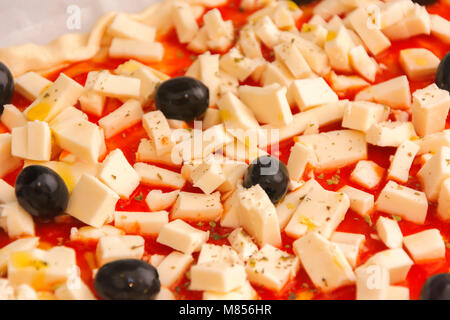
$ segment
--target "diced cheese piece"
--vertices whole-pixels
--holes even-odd
[[[341,125],[345,128],[347,128],[361,131],[366,132],[370,129],[372,125],[386,120],[389,115],[389,108],[383,105],[364,101],[354,101],[356,102],[351,102],[345,107],[343,120]]]
[[[339,168],[353,163],[359,160],[367,158],[367,145],[365,139],[364,134],[353,130],[338,130],[312,135],[302,136],[298,137],[297,142],[305,144],[313,149],[317,158],[317,169]]]
[[[57,80],[44,91],[39,96],[24,112],[24,113],[29,120],[50,121],[64,109],[70,106],[74,106],[83,92],[83,87],[63,73],[61,73]]]
[[[349,198],[343,193],[328,191],[322,188],[314,179],[310,179],[306,184],[302,186],[305,194],[285,229],[286,234],[294,238],[298,238],[310,231],[314,231],[320,234],[326,238],[330,237],[337,227],[344,219],[350,204]]]
[[[280,36],[280,32],[277,27],[273,22],[268,16],[264,16],[256,23],[255,28],[255,32],[258,37],[268,48],[272,48],[279,42]]]
[[[97,300],[93,294],[88,286],[82,281],[80,277],[74,277],[73,279],[69,279],[68,283],[64,283],[55,290],[55,296],[60,300]]]
[[[151,236],[158,235],[162,227],[169,222],[169,216],[168,212],[164,211],[158,212],[116,212],[114,216],[115,226],[123,230],[128,234],[138,234],[142,235]]]
[[[196,19],[189,4],[179,1],[173,4],[172,18],[177,34],[180,43],[187,43],[194,39],[195,36],[199,29],[197,24]]]
[[[375,227],[377,231],[379,237],[388,248],[393,249],[402,247],[403,239],[403,235],[401,231],[397,221],[392,219],[386,218],[381,216],[378,220]]]
[[[164,193],[162,191],[158,190],[152,190],[147,196],[145,200],[147,204],[151,211],[158,211],[165,210],[171,207],[176,201],[178,197],[180,192],[176,190],[172,192]]]
[[[418,154],[422,155],[429,153],[434,154],[438,152],[441,148],[445,146],[450,147],[450,130],[444,130],[444,131],[428,135],[420,139],[415,141],[420,147]]]
[[[349,21],[351,26],[357,33],[369,50],[373,55],[377,55],[385,50],[391,46],[391,43],[387,37],[377,28],[375,28],[368,23],[371,19],[369,9],[361,7],[354,11],[350,14]]]
[[[414,128],[411,122],[390,121],[374,123],[366,133],[366,138],[367,142],[373,145],[384,147],[397,147],[406,141],[416,136]]]
[[[442,41],[446,43],[450,43],[450,22],[442,17],[438,15],[432,14],[434,15],[430,15],[431,23],[431,34],[438,38]]]
[[[291,150],[290,156],[288,162],[287,167],[289,174],[289,178],[295,181],[300,181],[302,178],[307,165],[314,166],[317,161],[316,156],[313,149],[306,145],[299,143],[295,143]]]
[[[218,192],[208,195],[204,195],[196,193],[180,192],[176,202],[172,210],[172,219],[181,219],[197,221],[197,220],[204,221],[214,221],[222,214],[223,210],[222,204],[220,200],[220,193]]]
[[[170,77],[156,69],[146,65],[140,62],[131,59],[124,63],[118,66],[114,71],[115,74],[120,75],[127,76],[131,76],[141,69],[144,69],[148,71],[156,77],[162,81],[166,81],[166,80],[170,79]]]
[[[220,246],[212,244],[203,244],[198,258],[198,264],[201,264],[211,262],[225,262],[231,264],[237,264],[244,265],[237,253],[232,247],[225,245]]]
[[[420,5],[417,3],[410,9],[409,9],[399,22],[387,27],[382,30],[387,37],[392,40],[396,40],[409,38],[421,34],[430,34],[431,30],[431,25],[430,16],[427,11],[425,7]]]
[[[116,204],[120,197],[113,191],[102,183],[96,178],[88,174],[84,174],[77,183],[70,197],[66,212],[79,220],[91,226],[98,228],[102,226],[113,216]]]
[[[303,14],[302,10],[298,7],[289,3],[280,2],[272,12],[271,18],[280,30],[287,30],[291,29],[295,27],[296,20],[300,18]]]
[[[246,263],[258,250],[258,248],[249,235],[241,228],[237,228],[232,231],[228,237],[228,240],[233,248],[239,253],[239,257]]]
[[[263,86],[268,86],[274,84],[278,84],[284,87],[288,88],[295,79],[285,65],[282,64],[282,62],[276,60],[271,63],[265,63],[261,66],[261,82]],[[253,74],[253,78],[255,81],[260,79],[255,76],[260,73],[258,68]]]
[[[295,212],[298,206],[301,202],[303,198],[309,190],[308,188],[303,188],[304,184],[303,186],[293,191],[288,193],[276,206],[279,223],[281,229],[284,229],[290,220],[292,216]]]
[[[173,167],[178,167],[181,165],[181,161],[178,161],[178,159],[173,159],[171,151],[160,156],[156,155],[156,149],[154,145],[153,141],[146,139],[142,139],[139,145],[138,149],[136,153],[136,161],[143,162],[147,162],[157,164],[161,164]],[[177,160],[176,163],[173,160]]]
[[[38,300],[38,295],[36,292],[30,285],[26,284],[24,284],[17,286],[15,289],[16,300],[28,300],[26,301],[34,300]]]
[[[409,288],[400,286],[390,286],[388,290],[388,293],[387,300],[410,300],[410,292]]]
[[[406,187],[399,185],[393,181],[389,181],[381,192],[376,201],[376,208],[380,211],[399,216],[409,221],[419,224],[423,224],[426,218],[428,207],[428,202],[425,193]]]
[[[353,269],[357,264],[360,251],[365,241],[365,235],[361,234],[348,233],[342,232],[334,232],[330,240],[332,242],[336,244],[341,250]]]
[[[404,237],[403,242],[406,248],[416,263],[431,261],[441,259],[445,259],[446,253],[446,247],[443,239],[439,230],[437,229],[430,229],[417,233]]]
[[[50,160],[51,152],[51,134],[49,126],[46,122],[37,121],[28,122],[27,129],[27,136],[28,134],[27,143],[27,159],[31,160],[40,161],[46,161]]]
[[[390,1],[385,3],[380,7],[381,11],[380,13],[381,15],[380,27],[385,28],[391,26],[396,23],[403,19],[406,14],[407,14],[409,10],[414,8],[414,2],[407,0],[403,0],[399,1]]]
[[[186,182],[182,175],[172,171],[143,163],[135,163],[134,168],[140,177],[141,182],[146,185],[161,186],[173,188],[178,189],[182,189]]]
[[[126,58],[137,59],[141,61],[149,63],[162,61],[164,54],[164,48],[161,43],[136,40],[130,40],[126,39],[114,38],[109,49],[109,56],[112,58]]]
[[[10,238],[18,238],[24,236],[35,236],[35,231],[33,219],[30,214],[21,207],[18,202],[10,202],[0,206],[0,227],[6,232]]]
[[[210,39],[213,39],[225,36],[229,36],[229,31],[226,27],[226,24],[222,18],[222,16],[219,10],[217,9],[213,9],[209,11],[203,16],[204,23],[205,25]]]
[[[13,105],[11,104],[5,104],[4,107],[2,115],[0,117],[1,123],[7,127],[10,131],[14,128],[18,127],[22,127],[26,125],[27,124],[27,120],[22,112]]]
[[[260,43],[256,36],[254,29],[250,27],[245,27],[240,30],[238,44],[246,57],[253,59],[259,59],[263,58],[261,47]]]
[[[275,54],[276,58],[284,64],[289,70],[295,78],[302,78],[310,76],[312,73],[312,71],[305,59],[296,46],[293,44],[282,43],[284,44],[277,45],[274,49]]]
[[[10,284],[8,280],[9,279],[0,279],[0,298],[3,300],[14,300],[14,289]]]
[[[207,160],[193,170],[191,176],[194,186],[199,188],[206,194],[210,194],[214,192],[221,184],[225,182],[225,176],[220,165],[215,161]]]
[[[350,208],[357,213],[362,216],[366,216],[370,214],[374,207],[374,196],[371,194],[355,188],[349,186],[345,186],[338,191],[347,195],[350,201]]]
[[[262,123],[277,125],[285,125],[291,123],[293,118],[291,110],[286,97],[287,89],[276,84],[272,84],[272,85],[264,87],[241,86],[239,89],[239,96],[244,103],[252,110],[257,120]]]
[[[391,162],[390,167],[388,171],[388,179],[393,179],[404,183],[408,182],[409,172],[413,162],[416,155],[419,150],[419,146],[415,143],[411,141],[407,140],[399,146]]]
[[[171,287],[181,279],[185,274],[194,260],[191,254],[185,254],[178,252],[174,251],[168,255],[157,267],[158,272],[160,281],[162,285],[167,287]]]
[[[70,119],[75,119],[88,120],[88,116],[83,112],[75,107],[71,106],[71,107],[66,108],[60,113],[51,121],[49,123],[50,127],[52,128],[56,125]]]
[[[40,96],[40,94],[50,86],[53,83],[40,75],[34,72],[28,72],[15,79],[14,83],[16,91],[24,97],[30,101],[33,101]]]
[[[104,144],[104,137],[99,127],[90,121],[83,119],[69,119],[57,124],[52,127],[53,133],[55,137],[55,141],[62,149],[66,150],[75,155],[79,158],[91,163],[97,163],[99,158],[102,154],[102,147]]]
[[[219,125],[222,121],[221,114],[220,110],[211,108],[208,108],[202,121],[203,127],[206,129],[208,129],[214,126]]]
[[[89,73],[86,81],[85,88],[89,90],[92,90],[97,93],[105,96],[117,98],[122,99],[128,99],[139,98],[141,85],[139,79],[133,78],[127,76],[123,76],[113,75],[106,71],[98,72],[94,71]]]
[[[81,108],[84,112],[92,114],[96,116],[100,116],[102,115],[105,103],[105,96],[103,96],[97,93],[88,91],[83,94],[79,99],[81,107]]]
[[[442,183],[440,193],[438,200],[438,206],[437,211],[438,215],[442,220],[446,221],[450,220],[450,178],[448,178]]]
[[[20,167],[22,163],[20,159],[12,156],[11,154],[12,152],[11,148],[12,142],[12,135],[9,133],[0,134],[0,161],[2,165],[0,167],[0,178],[4,177],[7,174]]]
[[[353,182],[358,184],[368,189],[373,189],[377,187],[380,183],[384,175],[384,169],[372,161],[363,160],[358,162],[355,168],[351,173],[350,178]]]
[[[141,80],[140,95],[139,101],[144,105],[148,105],[154,97],[156,89],[163,80],[160,75],[153,70],[146,66],[144,66],[131,73],[130,76],[134,78]]]
[[[230,161],[226,160],[222,165],[222,169],[225,176],[225,182],[217,189],[224,194],[225,192],[234,191],[237,187],[238,182],[243,178],[248,166],[245,162],[234,161]]]
[[[213,291],[225,293],[236,289],[245,285],[247,277],[244,266],[220,261],[216,261],[212,262],[208,262],[199,264],[192,266],[190,270],[191,278],[191,284],[188,290],[196,290]]]
[[[6,182],[4,180],[0,179],[0,203],[3,203],[1,204],[12,202],[16,200],[15,191],[14,187],[10,185]]]
[[[331,66],[335,70],[345,72],[351,72],[352,68],[350,64],[349,55],[350,51],[354,45],[351,37],[349,33],[345,27],[341,26],[338,30],[329,32],[325,44],[325,50],[328,56]]]
[[[277,247],[281,245],[281,236],[279,227],[278,218],[274,205],[270,200],[266,192],[258,185],[248,188],[239,193],[241,209],[239,216],[240,224],[255,240],[260,246],[263,246],[269,244]]]
[[[240,226],[240,212],[241,208],[240,201],[240,193],[244,190],[242,185],[238,185],[236,190],[234,190],[229,198],[224,201],[223,206],[223,212],[221,217],[220,224],[223,227],[236,228]]]
[[[23,126],[25,127],[21,127],[13,128],[11,134],[11,138],[10,153],[12,156],[24,159],[27,158],[28,152],[28,132],[27,134],[28,129],[27,126]]]
[[[268,244],[267,244],[251,257],[247,264],[246,270],[250,283],[262,286],[270,290],[277,291],[281,291],[288,281],[296,276],[299,266],[299,260],[296,256],[290,255]]]
[[[224,293],[217,292],[213,291],[204,291],[202,298],[204,300],[256,300],[258,296],[256,292],[247,280],[244,285],[234,290]]]
[[[316,232],[310,232],[294,242],[293,247],[295,253],[299,258],[302,265],[315,286],[326,292],[331,291],[342,286],[353,284],[355,281],[355,276],[350,265],[341,250],[337,245],[332,243]]]
[[[195,36],[189,43],[187,47],[190,50],[198,53],[202,53],[208,50],[208,46],[209,38],[208,33],[204,25],[203,27],[199,29]]]
[[[339,96],[344,95],[348,91],[352,92],[361,90],[361,89],[369,86],[369,83],[360,77],[358,76],[353,76],[337,75],[333,70],[330,75],[330,80],[329,78],[331,88],[338,93]]]
[[[389,270],[385,267],[378,265],[372,265],[368,266],[364,266],[360,267],[355,270],[356,278],[356,300],[386,300],[388,297],[388,295],[390,284]]]
[[[254,60],[244,56],[241,53],[237,48],[232,48],[227,54],[223,55],[220,59],[220,68],[232,76],[236,78],[240,81],[243,81],[249,77],[253,72],[259,64],[258,60]]]
[[[293,95],[298,106],[301,111],[305,111],[312,108],[323,104],[336,102],[339,100],[337,95],[328,85],[323,78],[313,78],[307,79],[295,80],[292,84],[289,90]]]
[[[321,47],[324,47],[325,43],[328,33],[328,31],[326,27],[326,23],[322,18],[319,18],[323,21],[324,21],[324,25],[315,24],[314,21],[311,23],[312,18],[309,23],[303,23],[300,35],[307,40],[308,40],[312,42]],[[320,16],[316,16],[314,17],[318,17]]]
[[[105,225],[99,228],[96,228],[88,226],[81,227],[80,229],[72,228],[70,234],[70,240],[73,241],[89,242],[90,241],[97,241],[101,238],[107,236],[115,236],[124,235],[124,231],[121,230],[110,225]]]
[[[421,136],[426,136],[430,134],[439,132],[445,129],[446,119],[449,112],[450,104],[450,96],[448,91],[440,89],[434,84],[420,90],[415,91],[413,95],[413,102],[411,110],[412,112],[412,122],[417,133]]]
[[[408,80],[406,76],[400,76],[372,86],[362,91],[355,96],[355,100],[368,100],[377,102],[383,104],[385,104],[392,108],[397,109],[408,109],[411,104],[411,96],[409,84]]]
[[[158,156],[165,154],[171,151],[174,144],[171,139],[171,130],[167,121],[167,120],[162,112],[158,110],[145,114],[142,119],[144,128],[152,141],[153,141]]]
[[[12,254],[16,252],[28,251],[37,247],[39,243],[39,238],[35,237],[27,237],[29,238],[24,238],[16,240],[12,242],[0,249],[0,271],[2,274],[6,274],[8,261],[9,261]]]
[[[426,49],[422,48],[412,48],[410,49],[405,49],[400,51],[399,60],[401,65],[403,69],[410,79],[415,80],[422,80],[426,79],[431,78],[435,75],[440,62],[440,59],[430,51]]]
[[[144,24],[138,22],[134,20],[128,16],[124,14],[117,14],[116,16],[108,28],[108,32],[111,36],[115,37],[145,41],[152,42],[155,38],[156,32],[155,28],[150,27]]]
[[[96,256],[98,265],[101,266],[107,263],[118,260],[127,259],[141,259],[144,254],[144,248],[145,242],[144,238],[140,236],[123,235],[121,236],[106,236],[99,239],[96,250]]]
[[[374,82],[378,70],[378,66],[376,62],[368,55],[363,46],[360,45],[353,48],[349,51],[349,56],[351,67],[360,75],[370,82]]]
[[[227,144],[223,150],[227,158],[242,162],[247,162],[251,163],[256,159],[260,157],[269,154],[263,150],[258,148],[252,143],[246,145],[246,144],[236,139],[235,141]]]
[[[111,113],[104,117],[99,120],[99,126],[104,129],[105,134],[105,138],[108,139],[114,136],[128,128],[140,122],[143,115],[141,104],[135,100],[128,100],[127,102],[117,109]]]
[[[329,60],[327,55],[325,51],[319,46],[312,42],[295,35],[289,32],[287,33],[282,33],[282,37],[285,37],[282,42],[286,43],[293,42],[301,53],[305,59],[312,70],[319,75],[323,76],[329,72],[330,68]]]
[[[206,85],[210,91],[210,106],[216,105],[220,83],[219,72],[219,59],[220,55],[216,54],[212,55],[208,52],[198,57],[199,65],[199,72],[198,70],[199,75],[198,79],[202,81]]]
[[[47,291],[52,289],[56,285],[64,283],[74,276],[76,265],[76,257],[75,250],[71,248],[60,246],[56,246],[47,251],[39,249],[35,249],[13,253],[8,263],[8,279],[13,286],[17,286],[23,284],[28,284],[34,289],[40,291]]]
[[[436,201],[438,199],[441,186],[444,180],[450,177],[450,147],[442,147],[420,170],[417,175],[421,182],[424,188],[424,190],[427,196],[428,200],[432,201]]]
[[[208,240],[209,236],[209,232],[205,232],[197,229],[191,226],[182,220],[178,219],[164,225],[161,229],[157,239],[157,242],[187,254],[194,252],[200,251],[202,245]]]

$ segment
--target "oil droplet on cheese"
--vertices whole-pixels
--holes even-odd
[[[299,222],[307,227],[308,230],[312,230],[318,227],[317,226],[317,225],[312,222],[311,219],[310,219],[306,217],[300,217]]]
[[[20,268],[24,268],[31,267],[37,270],[39,270],[43,269],[47,267],[47,263],[41,260],[35,258],[28,252],[16,252],[11,255],[11,260],[14,267],[20,269]]]
[[[296,295],[296,299],[294,300],[310,300],[314,297],[314,293],[310,291],[306,290],[304,291],[298,292]]]
[[[221,110],[220,113],[220,115],[223,121],[227,121],[232,120],[233,116],[232,115],[228,110]]]
[[[330,41],[334,40],[337,36],[337,33],[333,31],[329,31],[326,38],[326,41]]]
[[[424,58],[417,58],[416,60],[416,64],[419,66],[427,66],[428,64],[428,60]]]
[[[72,172],[71,167],[69,164],[63,163],[57,163],[55,166],[54,170],[58,173],[65,183],[69,192],[70,194],[75,186],[75,179]]]
[[[28,119],[32,121],[36,120],[40,121],[44,121],[47,117],[50,112],[51,108],[52,107],[50,103],[46,102],[40,102],[35,105],[27,111],[26,115]]]

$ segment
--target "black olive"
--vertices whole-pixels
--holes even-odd
[[[177,77],[163,82],[158,88],[155,95],[155,103],[157,108],[162,111],[166,118],[187,121],[191,121],[205,113],[209,105],[209,89],[200,81],[196,79],[188,77]]]
[[[412,0],[412,2],[417,3],[423,6],[429,5],[433,4],[437,2],[437,0]]]
[[[249,188],[258,184],[264,189],[272,202],[276,204],[284,197],[288,189],[289,178],[288,171],[284,163],[282,163],[279,159],[269,156],[262,156],[251,163],[244,177],[244,187]]]
[[[52,218],[63,213],[67,207],[69,197],[69,193],[66,185],[62,178],[53,170],[43,166],[33,165],[23,169],[17,178],[15,185],[15,191],[18,202],[27,212],[36,217],[47,218]]]
[[[7,67],[7,66],[0,62],[0,115],[2,114],[4,109],[4,105],[11,103],[14,93],[14,80],[12,75],[10,71]]]
[[[435,82],[438,87],[442,89],[446,90],[450,92],[450,52],[448,52],[441,61],[438,68],[436,75]]]
[[[450,300],[450,273],[441,273],[443,274],[438,274],[431,277],[427,279],[424,285],[423,285],[420,297],[421,300]]]
[[[98,271],[95,278],[94,286],[97,293],[102,299],[109,300],[153,300],[160,291],[160,282],[158,273],[156,268],[144,261],[133,259],[126,259],[124,260],[119,260],[108,263],[102,266]]]
[[[295,3],[300,6],[301,5],[305,5],[316,1],[318,0],[291,0]]]

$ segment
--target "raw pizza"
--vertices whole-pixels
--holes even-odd
[[[273,1],[269,0],[165,0],[138,14],[109,13],[100,19],[89,34],[67,34],[44,46],[30,44],[0,49],[0,228],[0,299],[240,299],[350,299],[369,300],[450,299],[450,122],[448,118],[450,103],[450,4],[446,1],[374,0]]]

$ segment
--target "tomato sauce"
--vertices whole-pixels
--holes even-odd
[[[36,232],[41,240],[41,247],[46,248],[58,245],[64,245],[75,249],[82,279],[93,289],[92,269],[96,268],[95,257],[96,242],[84,243],[70,241],[70,230],[74,227],[82,227],[82,223],[70,217],[66,217],[53,221],[36,221]],[[315,290],[305,271],[301,269],[296,278],[290,281],[282,291],[274,292],[261,288],[255,288],[262,299],[355,299],[356,291],[355,286],[342,287],[330,293],[322,293]],[[401,49],[417,47],[427,48],[441,58],[450,50],[450,45],[443,44],[440,40],[432,36],[419,36],[406,40],[394,41],[388,50],[375,58],[387,67],[377,76],[376,83],[381,82],[403,74],[398,58]],[[387,216],[383,213],[374,212],[369,221],[350,210],[345,219],[338,227],[338,231],[366,234],[366,242],[360,254],[359,264],[363,263],[374,254],[386,249],[383,243],[373,238],[376,233],[374,225],[380,215]],[[149,65],[173,77],[183,75],[196,56],[183,45],[178,43],[176,34],[173,30],[159,39],[165,46],[165,57],[163,62]],[[412,267],[404,283],[399,284],[410,288],[411,299],[418,299],[422,285],[429,276],[442,272],[450,272],[450,250],[448,246],[445,260],[416,264]],[[75,63],[48,76],[53,82],[63,72],[84,86],[88,71],[103,69],[113,70],[127,60],[102,58]],[[121,149],[132,165],[136,162],[135,156],[140,140],[147,136],[141,124],[137,124],[105,142],[108,150]],[[438,228],[446,241],[450,241],[450,223],[441,222],[436,216],[436,204],[432,203],[429,208],[425,225],[418,225],[402,220],[399,224],[404,236],[431,228]],[[355,165],[326,172],[314,172],[316,179],[327,190],[335,191],[345,185],[361,188],[350,181],[349,176]],[[119,211],[148,211],[144,199],[153,188],[141,185],[128,200],[120,200],[115,208]],[[225,20],[232,20],[236,29],[242,27],[250,13],[239,10],[239,0],[231,0],[227,5],[219,8]],[[210,243],[219,244],[227,244],[226,237],[233,229],[224,228],[213,222],[193,222],[192,225],[199,229],[211,231]],[[389,157],[395,153],[395,148],[380,148],[369,145],[368,158],[386,169],[389,167]],[[178,299],[201,299],[201,292],[189,291],[189,273],[172,288]],[[160,254],[166,255],[173,250],[157,243],[155,237],[146,237],[145,255]],[[283,162],[287,163],[294,140],[290,139],[280,143],[279,149],[273,155],[279,157]],[[436,13],[450,20],[450,3],[439,2],[427,8],[430,13]],[[421,167],[417,157],[410,172],[410,178],[406,186],[422,191],[421,185],[415,175]],[[107,99],[103,117],[116,109],[122,104],[116,99]],[[31,103],[16,93],[11,103],[23,110]],[[311,17],[314,4],[303,7],[304,14],[298,22],[298,28]],[[433,79],[422,81],[410,81],[411,92],[433,83]],[[292,254],[292,242],[295,240],[282,233],[283,250]],[[6,233],[0,230],[0,248],[11,242]],[[3,178],[13,186],[20,169]],[[377,196],[387,182],[383,182],[376,190],[364,190]],[[340,129],[339,124],[321,128],[321,132]],[[200,192],[188,183],[184,190],[192,192]],[[89,116],[90,121],[97,123],[99,117]],[[326,183],[334,176],[335,184]],[[0,132],[7,132],[6,128],[0,125]],[[155,106],[149,105],[144,108],[150,111]],[[450,128],[450,119],[447,119],[447,128]],[[352,98],[350,93],[346,98]],[[266,50],[268,57],[271,53]],[[193,256],[197,258],[198,253]]]

